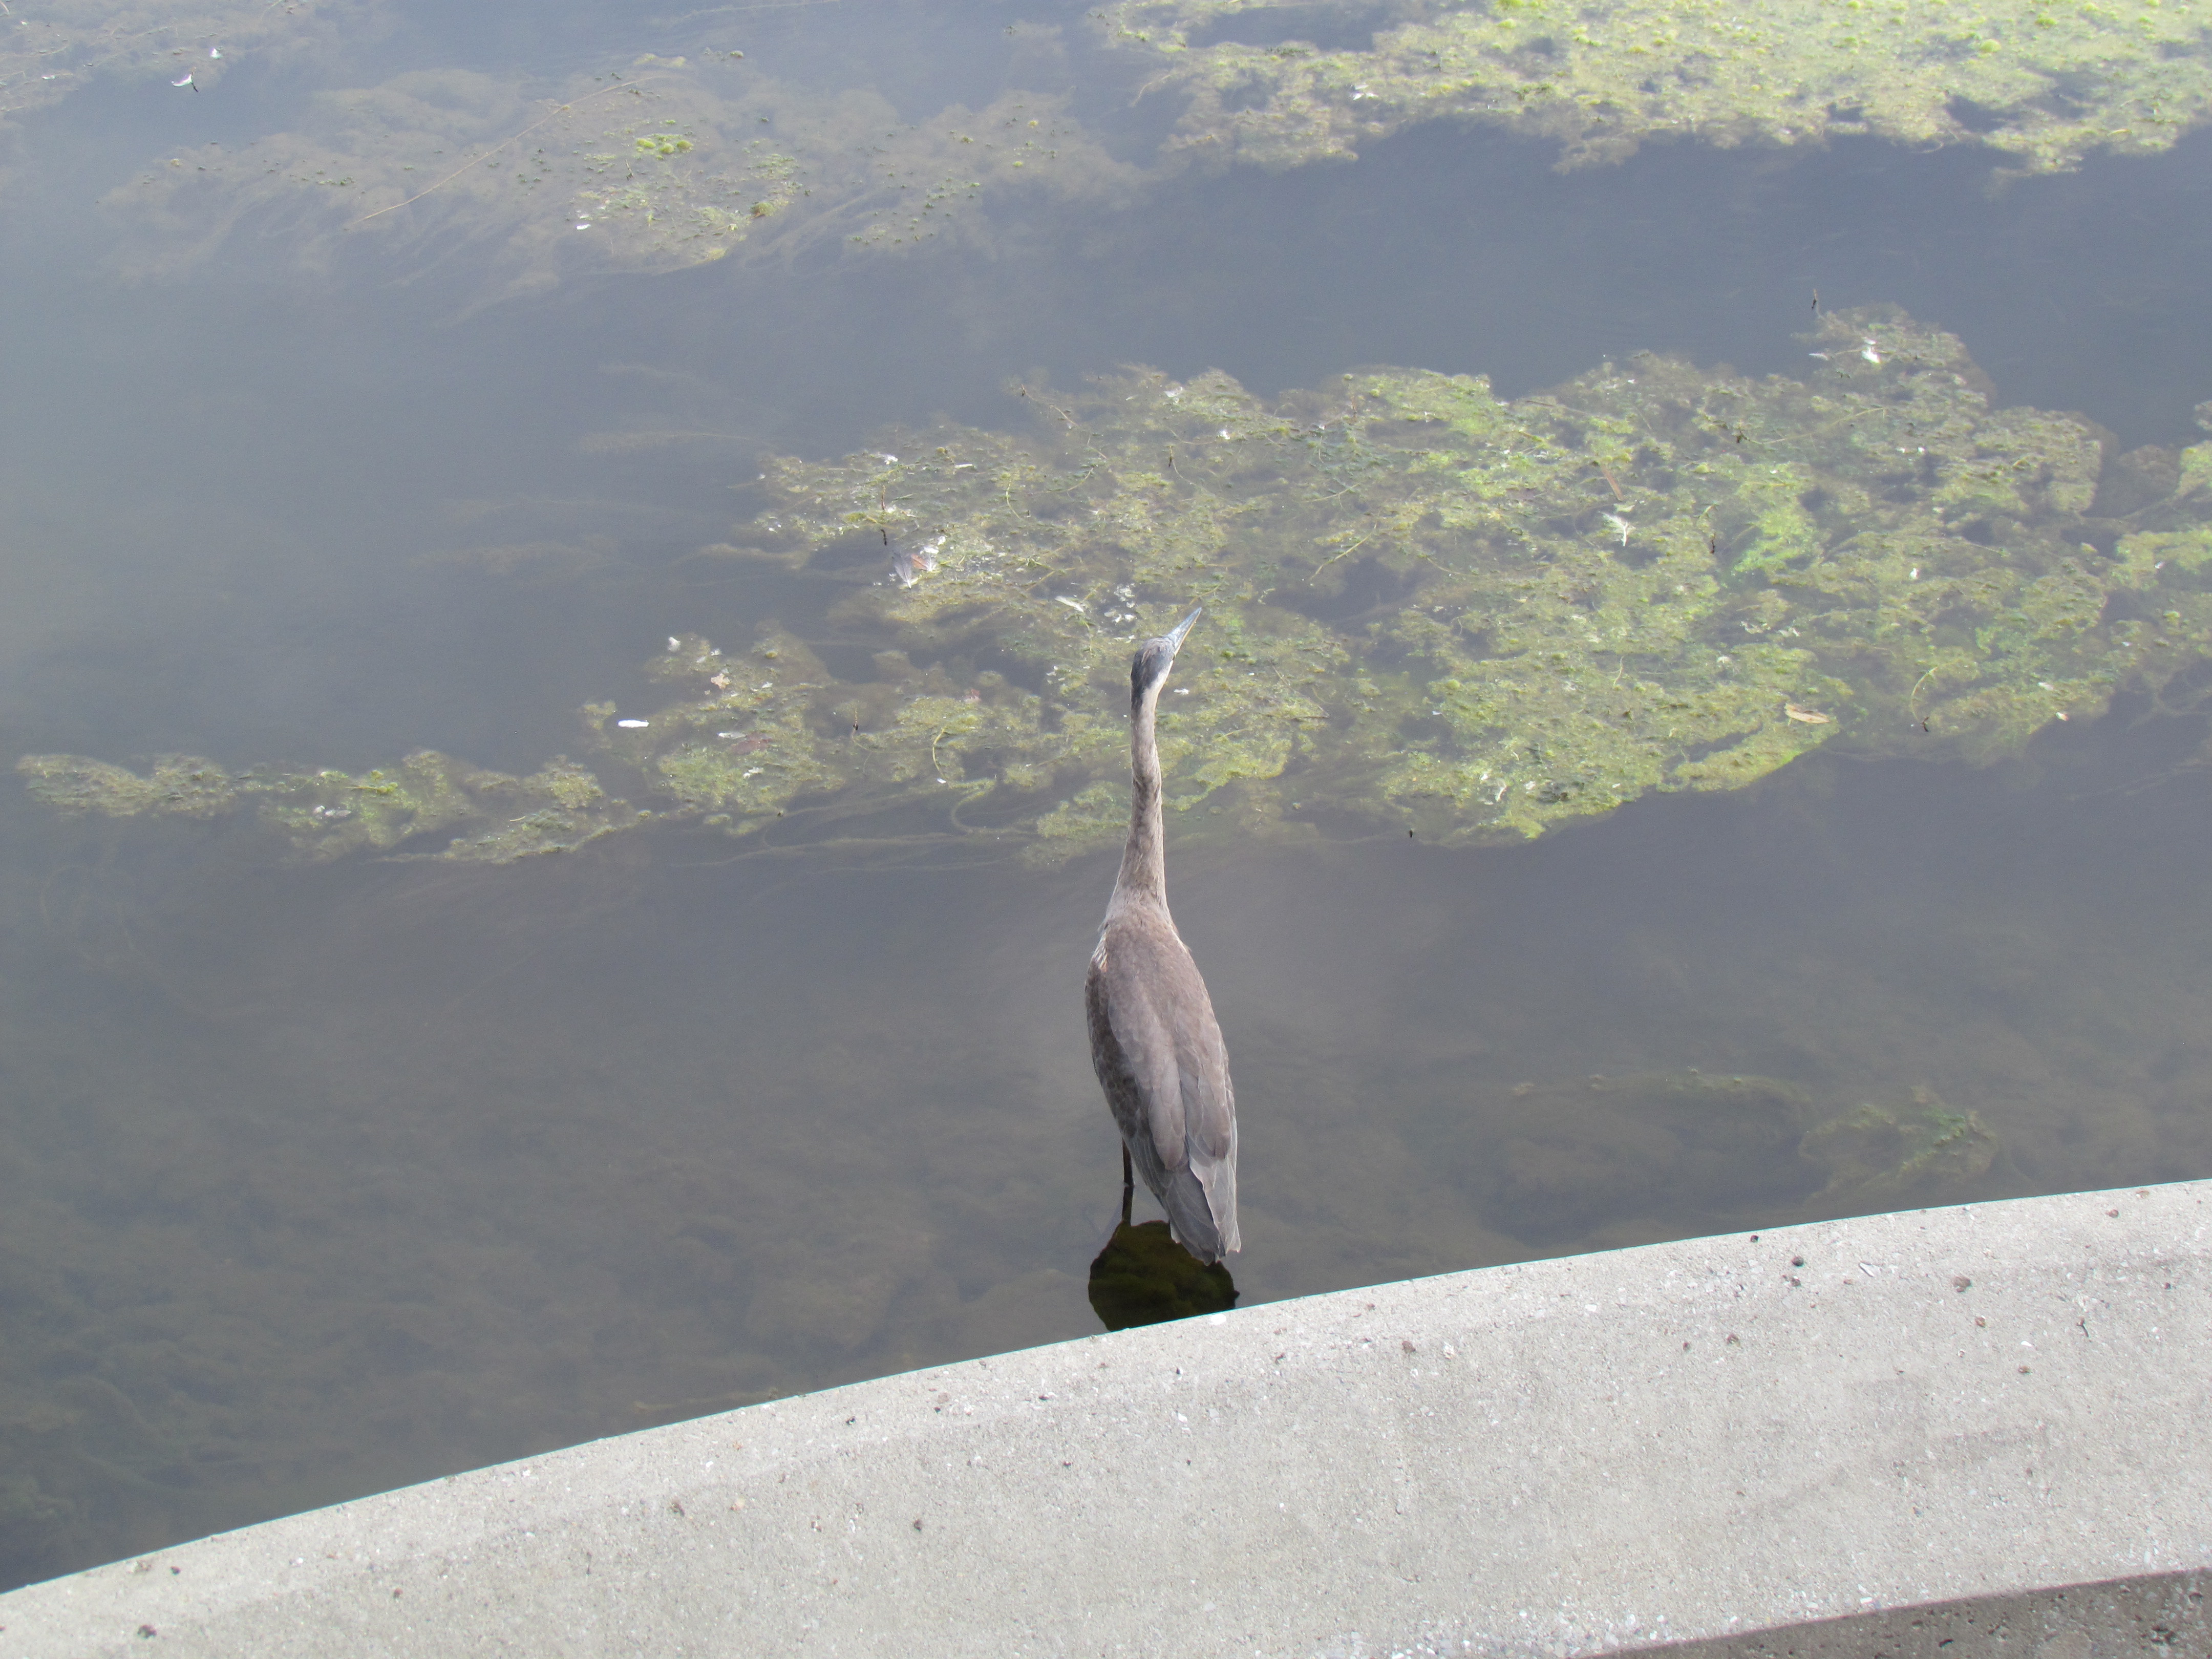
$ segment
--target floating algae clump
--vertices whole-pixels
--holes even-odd
[[[2097,714],[2124,684],[2154,689],[2201,659],[2212,639],[2212,445],[2105,459],[2100,432],[2076,416],[1992,407],[1958,341],[1890,311],[1828,318],[1810,380],[1747,380],[1649,355],[1511,403],[1476,379],[1386,369],[1266,403],[1218,374],[1179,385],[1143,372],[1098,383],[1079,398],[1025,392],[1036,428],[1020,435],[947,427],[835,462],[769,458],[761,510],[720,553],[798,566],[882,556],[886,575],[832,607],[825,641],[770,626],[747,648],[677,635],[651,671],[678,696],[644,719],[586,710],[598,761],[515,780],[420,755],[390,773],[249,774],[228,786],[311,857],[390,847],[494,860],[569,846],[653,816],[790,841],[959,839],[1050,862],[1119,839],[1125,810],[1127,667],[1134,641],[1204,604],[1159,724],[1168,796],[1184,835],[1345,836],[1410,829],[1442,843],[1528,836],[1656,790],[1739,787],[1826,742],[1863,752],[2002,757],[2051,720]],[[55,805],[119,813],[173,810],[164,790],[93,761],[33,756],[20,767]]]
[[[2070,166],[2090,150],[2160,151],[2212,112],[2212,56],[2201,8],[2052,0],[2034,4],[1775,0],[1754,8],[1712,0],[1401,0],[1383,10],[1363,3],[1282,8],[1265,0],[1119,0],[1098,14],[1108,39],[1158,64],[1146,91],[1177,88],[1191,100],[1177,140],[1186,150],[1284,165],[1352,155],[1362,143],[1443,116],[1559,140],[1569,161],[1620,159],[1654,136],[1686,136],[1719,145],[1792,144],[1858,133],[1919,145],[1979,142],[2033,171]],[[1345,46],[1342,37],[1362,20],[1372,29],[1365,45]]]
[[[1755,9],[1720,0],[1115,0],[1089,14],[1110,53],[1087,59],[1081,102],[1139,106],[1144,129],[1085,128],[1073,94],[1008,89],[981,109],[951,105],[914,120],[875,92],[787,83],[735,53],[696,48],[549,78],[422,67],[372,86],[322,89],[300,104],[289,130],[156,159],[105,199],[135,230],[118,257],[137,275],[166,274],[272,249],[319,270],[354,237],[372,238],[384,256],[442,259],[458,238],[489,251],[493,293],[534,292],[580,270],[665,270],[720,259],[909,250],[943,239],[990,243],[1000,208],[1044,200],[1107,214],[1195,162],[1235,160],[1281,167],[1347,157],[1385,135],[1441,118],[1558,142],[1569,162],[1620,159],[1653,137],[1784,147],[1860,134],[1914,146],[1979,143],[2018,172],[2069,167],[2093,151],[2158,152],[2212,113],[2212,58],[2202,7],[2154,0],[1771,0]],[[331,38],[354,27],[349,9],[220,0],[159,8],[149,0],[66,0],[0,31],[0,122],[110,68],[187,70],[211,81],[228,62],[204,55],[213,38],[356,58]],[[1152,139],[1148,112],[1179,94],[1186,107],[1164,143]]]
[[[108,763],[68,756],[33,756],[17,763],[33,797],[65,812],[131,816],[151,811],[191,817],[216,817],[227,814],[235,805],[234,789],[228,775],[216,763],[194,757],[160,757],[145,778]]]
[[[188,757],[161,757],[148,778],[103,762],[68,756],[27,756],[16,763],[34,798],[66,812],[116,817],[153,815],[205,818],[223,817],[252,799],[261,824],[283,835],[307,860],[319,862],[363,851],[386,851],[413,837],[457,829],[470,830],[448,850],[451,856],[505,862],[534,853],[564,850],[644,816],[622,801],[610,801],[590,773],[562,757],[527,779],[483,771],[433,751],[418,751],[395,766],[356,775],[334,769],[289,773],[265,769],[233,776],[212,762]]]

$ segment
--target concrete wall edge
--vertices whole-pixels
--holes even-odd
[[[1900,1654],[1944,1623],[1943,1656],[2212,1652],[2201,1609],[2212,1559],[2212,1182],[1866,1217],[1491,1268],[1285,1302],[905,1374],[605,1440],[262,1524],[0,1595],[0,1657],[121,1653],[381,1655],[710,1653],[1383,1655],[1856,1654],[1882,1620]]]

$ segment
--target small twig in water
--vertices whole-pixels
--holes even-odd
[[[1916,683],[1908,698],[1908,708],[1909,717],[1916,720],[1920,718],[1917,708],[1917,700],[1921,690],[1938,671],[1931,666]]]
[[[1336,562],[1355,551],[1376,533],[1377,526],[1370,529],[1355,542],[1319,565],[1307,580],[1309,583],[1322,571]]]
[[[391,211],[412,204],[544,125],[582,104],[613,91],[635,88],[640,82],[624,82],[603,88],[574,102],[561,105],[545,117],[515,133],[413,196],[362,216],[346,226],[349,230]]]

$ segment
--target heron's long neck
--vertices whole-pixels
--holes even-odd
[[[1156,684],[1134,703],[1132,717],[1133,799],[1130,829],[1115,890],[1116,905],[1128,900],[1148,902],[1165,909],[1162,781],[1155,732],[1155,717],[1159,689]]]

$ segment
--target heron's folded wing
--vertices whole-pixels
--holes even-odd
[[[1179,1093],[1185,1119],[1185,1131],[1194,1158],[1218,1159],[1232,1157],[1235,1145],[1234,1099],[1224,1045],[1202,982],[1193,966],[1190,972],[1196,995],[1177,1000],[1174,1020]]]
[[[1232,1156],[1235,1132],[1233,1097],[1224,1045],[1205,982],[1188,950],[1176,939],[1161,943],[1146,982],[1157,992],[1153,1003],[1170,1028],[1185,1129],[1193,1158],[1219,1159]]]
[[[1237,1195],[1237,1132],[1233,1091],[1224,1042],[1194,963],[1188,969],[1192,990],[1176,1002],[1178,1083],[1184,1118],[1188,1166],[1201,1188],[1217,1231],[1218,1250],[1224,1255],[1241,1249]]]
[[[1176,1012],[1170,987],[1160,981],[1157,952],[1127,946],[1108,1004],[1109,1021],[1124,1063],[1138,1085],[1145,1109],[1146,1127],[1163,1168],[1171,1172],[1185,1168],[1187,1129],[1179,1061]]]

